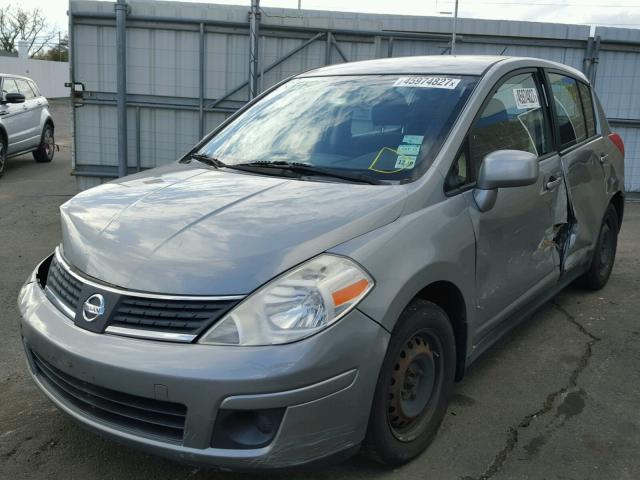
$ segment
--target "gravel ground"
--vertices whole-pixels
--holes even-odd
[[[342,464],[310,471],[273,473],[268,478],[343,479],[375,478],[396,479],[576,479],[640,479],[640,327],[636,313],[640,308],[640,204],[629,204],[619,243],[618,258],[609,285],[598,293],[587,293],[570,287],[541,309],[538,314],[507,336],[471,367],[464,381],[457,385],[447,417],[434,444],[420,458],[396,471],[378,468],[358,456]],[[0,181],[0,325],[3,334],[0,343],[0,479],[189,479],[232,480],[246,476],[184,466],[129,449],[84,431],[50,403],[29,378],[21,349],[16,302],[17,291],[38,260],[46,256],[60,240],[58,206],[76,192],[70,169],[69,107],[63,102],[54,102],[53,109],[57,124],[57,140],[61,147],[52,164],[36,164],[29,155],[9,160],[5,176]]]

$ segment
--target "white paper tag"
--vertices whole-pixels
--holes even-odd
[[[405,135],[402,142],[406,144],[416,144],[418,145],[423,144],[422,143],[424,136],[418,135]]]
[[[429,76],[418,76],[416,77],[401,77],[394,83],[393,87],[409,87],[432,88],[455,89],[461,80],[461,79],[445,77]]]
[[[513,93],[516,103],[517,109],[528,109],[537,108],[540,106],[536,89],[534,88],[517,88],[513,89]]]
[[[399,155],[396,162],[395,167],[397,169],[410,169],[414,168],[416,161],[416,157],[414,156]]]
[[[417,156],[420,148],[420,145],[412,144],[414,145],[406,144],[402,144],[397,147],[397,151],[398,155],[405,156]]]

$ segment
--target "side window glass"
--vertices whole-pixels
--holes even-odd
[[[594,109],[591,91],[590,87],[580,82],[578,84],[584,112],[586,126],[588,138],[594,136],[596,132],[595,125],[595,118]]]
[[[561,148],[565,148],[585,140],[587,136],[585,122],[576,79],[550,72],[549,77],[553,94],[560,133],[560,140]]]
[[[5,78],[3,81],[3,93],[20,93],[14,80],[10,78]]]
[[[473,178],[471,174],[471,165],[470,165],[467,145],[466,142],[452,166],[445,180],[445,191],[447,192],[458,189],[472,182]]]
[[[29,81],[28,83],[36,97],[42,96],[37,86],[33,81]]]
[[[18,86],[20,92],[24,95],[26,99],[30,99],[35,98],[35,96],[33,91],[27,82],[27,81],[20,79],[16,79],[16,82]]]
[[[470,132],[469,139],[469,150],[471,163],[477,172],[484,157],[493,151],[508,149],[527,151],[538,156],[544,155],[552,150],[552,144],[548,119],[541,102],[542,97],[533,73],[526,73],[513,76],[500,85],[487,104]]]

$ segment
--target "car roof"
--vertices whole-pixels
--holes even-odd
[[[12,78],[16,78],[30,81],[34,81],[32,79],[24,76],[14,74],[0,73],[0,77],[3,78],[9,77]]]
[[[563,64],[538,58],[488,55],[431,55],[426,56],[396,57],[353,62],[332,65],[312,70],[299,75],[299,77],[329,76],[340,75],[403,74],[444,74],[467,75],[482,75],[495,64],[513,64],[514,68],[522,68],[526,66],[551,68],[563,71],[584,81],[588,82],[583,73],[576,69]]]
[[[421,56],[399,57],[359,61],[332,65],[312,70],[301,75],[306,76],[353,75],[368,74],[412,74],[427,73],[473,75],[482,75],[491,65],[510,57],[482,55],[462,55],[458,56],[444,55],[433,55],[429,56]]]

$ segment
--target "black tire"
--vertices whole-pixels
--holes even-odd
[[[424,451],[433,439],[445,415],[455,376],[456,358],[454,333],[447,314],[438,306],[425,300],[414,300],[402,313],[395,331],[392,335],[378,379],[363,450],[369,457],[387,466],[396,466],[408,462]]]
[[[0,135],[0,177],[2,177],[5,171],[6,164],[7,158],[7,143],[4,137]]]
[[[54,130],[52,124],[46,124],[42,132],[40,145],[37,150],[33,152],[33,156],[36,162],[41,163],[47,163],[52,161],[54,156],[55,148]]]
[[[583,288],[590,290],[598,290],[604,287],[607,283],[611,273],[614,264],[617,247],[617,240],[619,229],[617,211],[613,205],[609,204],[603,220],[589,270],[578,279],[577,284]]]

